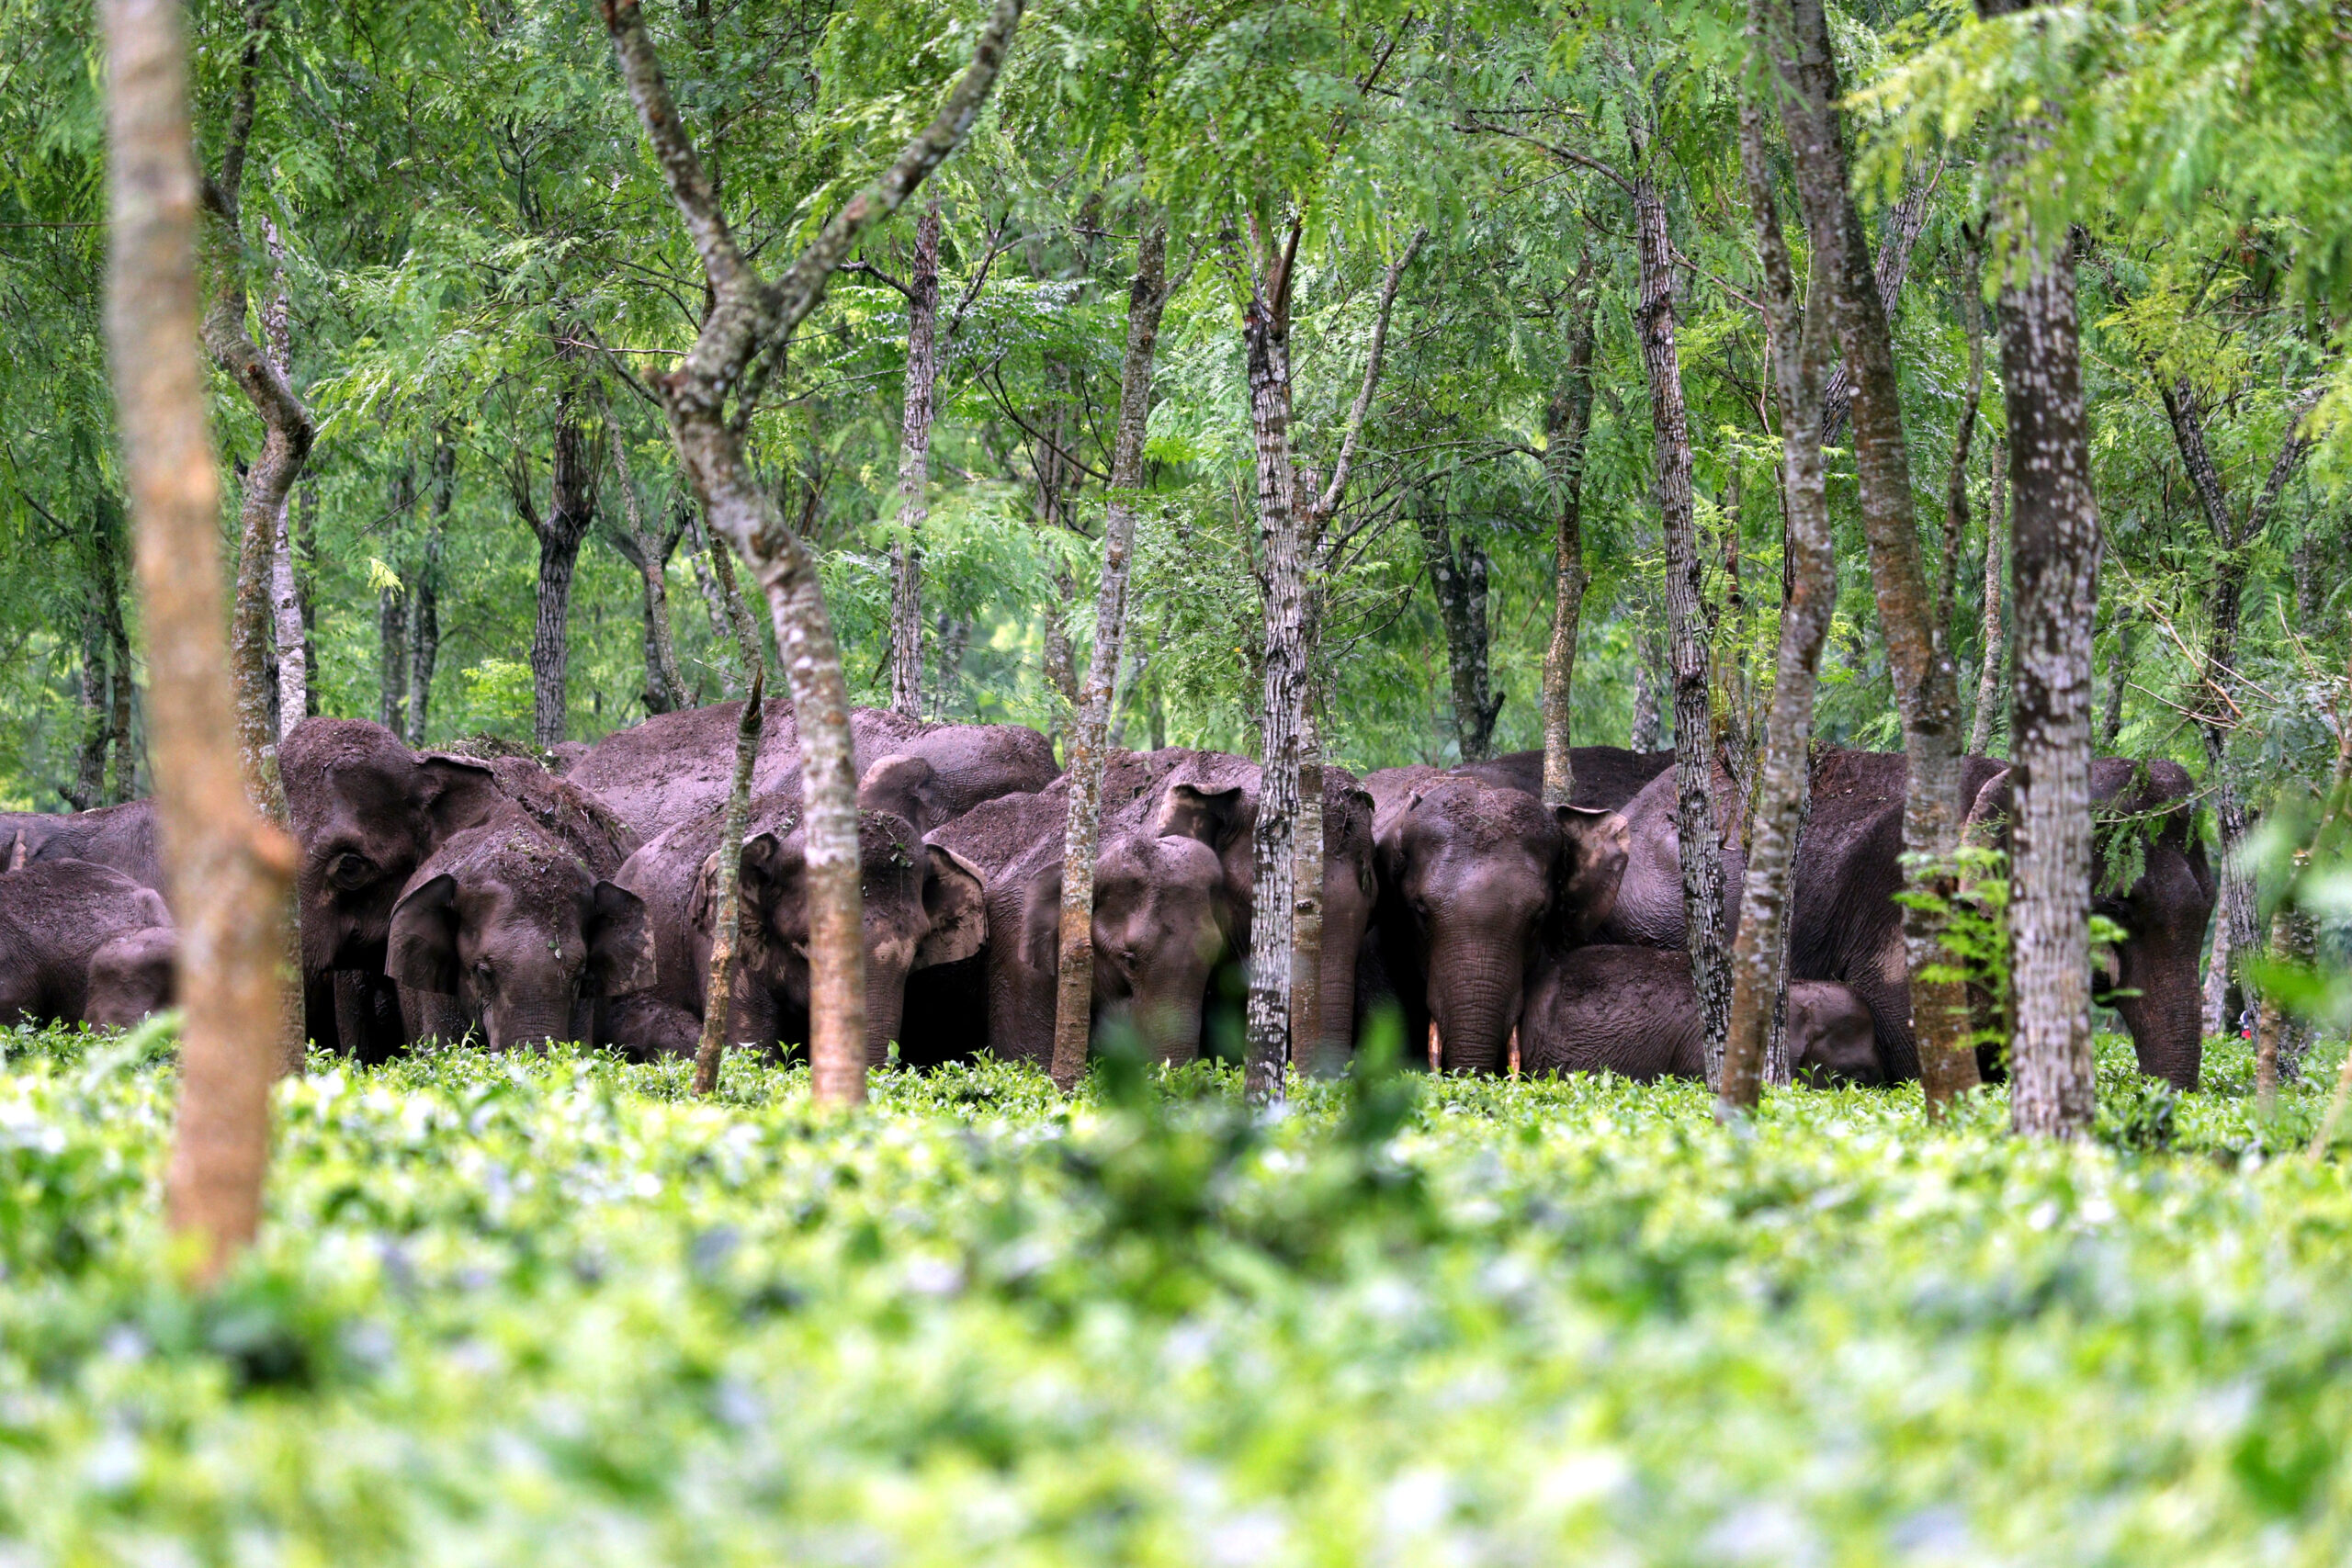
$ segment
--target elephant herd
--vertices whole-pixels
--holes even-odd
[[[725,844],[724,812],[741,709],[731,702],[661,716],[549,761],[413,750],[375,723],[312,717],[288,735],[278,759],[296,841],[301,963],[310,1033],[318,1043],[378,1061],[421,1039],[472,1037],[498,1050],[554,1039],[604,1043],[645,1060],[691,1053],[701,1032],[722,852],[736,854],[741,940],[727,1037],[777,1045],[807,1039],[810,992],[804,823],[797,730],[788,705],[770,705],[742,840]],[[1444,1070],[1699,1075],[1702,1029],[1686,956],[1671,753],[1577,748],[1576,805],[1544,807],[1536,752],[1448,770],[1325,771],[1321,1033],[1302,1055],[1345,1053],[1374,1012],[1391,1008]],[[932,1065],[980,1051],[1042,1065],[1051,1057],[1068,784],[1044,736],[1020,726],[922,723],[866,708],[854,713],[870,1059]],[[1239,756],[1179,748],[1111,755],[1103,778],[1093,928],[1095,1026],[1125,1028],[1165,1061],[1193,1057],[1250,948],[1259,769]],[[1880,1082],[1917,1077],[1897,892],[1905,764],[1900,756],[1823,750],[1797,863],[1788,1018],[1792,1063],[1815,1080]],[[119,1026],[168,1003],[175,948],[148,802],[65,816],[0,815],[0,1022],[49,1018]],[[2193,1088],[2199,1069],[2198,957],[2214,895],[2185,773],[2171,764],[2100,760],[2092,786],[2106,828],[2094,906],[2126,930],[2099,978],[2151,1073]],[[1999,833],[2011,780],[2000,762],[1972,759],[1973,821]],[[1740,873],[1726,787],[1719,787],[1733,888]]]

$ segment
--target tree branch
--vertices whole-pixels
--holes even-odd
[[[1405,249],[1387,270],[1358,395],[1350,412],[1341,445],[1329,481],[1314,511],[1318,526],[1335,510],[1348,482],[1361,436],[1380,377],[1389,325],[1403,276],[1429,235],[1425,228],[1416,230]]]

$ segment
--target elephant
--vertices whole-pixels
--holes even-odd
[[[2184,768],[2171,761],[2102,758],[2093,760],[2090,795],[2098,828],[2091,909],[2113,920],[2129,933],[2095,974],[2094,999],[2118,1011],[2132,1039],[2141,1071],[2187,1091],[2196,1089],[2201,1073],[2202,1001],[2199,960],[2219,889],[2196,824],[2196,787]],[[2013,774],[2004,770],[1979,788],[1968,818],[1970,833],[2007,848],[2014,793]]]
[[[861,783],[859,846],[865,963],[868,1063],[880,1066],[899,1029],[908,977],[914,971],[967,959],[979,951],[987,933],[983,877],[953,852],[925,843],[914,824],[936,782],[929,764],[917,758],[879,759]],[[716,920],[714,896],[724,807],[656,835],[622,867],[614,881],[644,902],[653,934],[656,978],[652,989],[616,1000],[609,1010],[615,1041],[645,1057],[693,1055],[700,1035]],[[779,789],[751,802],[748,834],[739,846],[739,960],[728,1038],[792,1043],[808,1039],[810,983],[804,827],[799,778],[792,774]]]
[[[176,989],[177,941],[175,929],[167,925],[152,925],[132,930],[102,944],[93,953],[88,964],[88,988],[83,1021],[96,1029],[127,1029],[173,1004]]]
[[[1238,807],[1238,788],[1211,802],[1191,783],[1167,782],[1150,796],[1152,766],[1128,752],[1107,759],[1102,797],[1108,803],[1095,861],[1092,929],[1092,1028],[1127,1025],[1161,1061],[1190,1060],[1200,1047],[1204,1005],[1213,965],[1228,952],[1226,872],[1205,827]],[[989,801],[933,834],[933,843],[955,851],[981,872],[987,886],[989,942],[974,962],[933,970],[910,983],[905,1058],[927,1064],[955,1058],[983,1043],[999,1057],[1049,1066],[1058,998],[1059,923],[1069,784],[1065,777],[1046,788]]]
[[[157,844],[153,800],[141,799],[71,814],[0,813],[0,852],[13,861],[20,847],[26,863],[73,860],[110,867],[145,887],[163,892],[163,877]]]
[[[606,737],[568,761],[562,778],[599,797],[644,840],[723,807],[730,789],[741,703],[737,701],[672,712]],[[934,773],[923,802],[924,829],[999,795],[1042,788],[1058,773],[1047,739],[1024,726],[921,723],[883,709],[855,709],[852,715],[853,760],[861,778],[884,756],[913,756],[930,763]],[[800,773],[797,716],[789,702],[768,702],[752,784],[754,797],[775,794]]]
[[[1574,782],[1572,805],[1620,810],[1655,777],[1673,765],[1673,750],[1636,751],[1612,746],[1571,747],[1570,752]],[[1539,750],[1515,752],[1463,766],[1456,770],[1493,785],[1516,788],[1541,798],[1544,753]]]
[[[173,922],[159,893],[108,867],[66,859],[36,861],[0,874],[0,1024],[49,1021],[116,1024],[133,1021],[168,996],[168,970],[164,993],[160,998],[125,960],[130,951],[109,952],[121,940],[160,931],[167,942]]]
[[[1520,1021],[1521,1068],[1530,1075],[1606,1070],[1637,1081],[1704,1076],[1702,1020],[1686,953],[1618,944],[1588,944],[1539,958]],[[1793,1077],[1802,1082],[1876,1084],[1882,1081],[1871,1013],[1850,988],[1832,982],[1791,981],[1785,1033]]]
[[[637,844],[633,834],[602,803],[524,758],[481,760],[410,750],[384,727],[365,721],[312,717],[300,722],[279,748],[279,765],[299,852],[296,888],[311,1033],[315,1040],[379,1060],[399,1047],[404,1033],[390,985],[383,983],[392,909],[417,867],[451,836],[483,824],[503,808],[518,809],[572,849],[595,876],[610,876]],[[334,981],[335,971],[357,973]]]
[[[552,1039],[594,1043],[600,999],[651,987],[655,977],[652,942],[642,900],[610,880],[597,877],[570,846],[511,805],[482,825],[462,830],[444,841],[412,874],[390,917],[387,971],[402,987],[413,1034],[436,1033],[449,1040],[476,1026],[492,1050],[502,1051]]]
[[[1365,780],[1374,800],[1378,892],[1375,941],[1362,977],[1367,998],[1392,994],[1412,1043],[1434,1032],[1442,1062],[1450,1066],[1491,1071],[1502,1061],[1509,1035],[1521,1010],[1527,977],[1540,953],[1568,948],[1587,940],[1610,913],[1627,855],[1627,823],[1613,810],[1572,806],[1549,809],[1525,790],[1491,784],[1470,773],[1412,767],[1376,772]]]
[[[1813,761],[1811,810],[1794,872],[1790,972],[1796,978],[1840,981],[1852,988],[1872,1014],[1883,1077],[1898,1082],[1918,1077],[1900,908],[1902,824],[1908,763],[1903,755],[1824,748]],[[2125,1015],[2144,1070],[2188,1089],[2197,1084],[2200,1045],[2196,958],[2213,900],[2213,879],[2192,824],[2192,787],[2185,771],[2171,763],[2099,758],[2093,763],[2093,807],[2157,813],[2141,874],[2128,889],[2102,897],[2102,908],[2119,911],[2132,933],[2118,953],[2120,971],[2144,993]],[[1633,850],[1614,910],[1600,939],[1678,949],[1685,941],[1673,777],[1670,773],[1654,781],[1626,807]],[[2007,798],[2005,789],[1987,789],[2007,773],[1997,760],[1965,758],[1962,786],[1980,832],[1992,833]],[[1735,844],[1725,853],[1726,901],[1734,901],[1745,867]],[[1717,773],[1718,823],[1729,823],[1729,790]]]

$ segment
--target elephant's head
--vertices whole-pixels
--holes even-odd
[[[1551,808],[1519,789],[1491,787],[1467,775],[1447,773],[1416,789],[1380,822],[1376,843],[1385,942],[1396,943],[1394,955],[1422,976],[1428,1020],[1435,1026],[1443,1066],[1488,1072],[1499,1066],[1509,1034],[1521,1011],[1524,979],[1540,943],[1571,946],[1584,941],[1609,912],[1628,854],[1625,820],[1614,812],[1570,807]]]
[[[169,923],[157,923],[117,936],[97,948],[90,957],[84,1021],[96,1029],[128,1029],[151,1014],[171,1006],[175,996],[175,967],[177,956],[176,932]]]
[[[2093,761],[2090,794],[2096,823],[2091,908],[2121,926],[2127,935],[2095,976],[2095,998],[2119,1012],[2133,1040],[2141,1069],[2185,1089],[2196,1089],[2201,1066],[2202,1013],[2199,957],[2218,890],[2196,822],[2195,786],[2185,770],[2174,762],[2100,757]],[[1971,833],[2006,844],[2014,802],[2013,773],[2006,771],[1982,786],[1969,817]]]
[[[1242,791],[1207,790],[1181,782],[1166,787],[1156,818],[1148,825],[1113,833],[1100,848],[1095,863],[1091,931],[1093,1018],[1097,1028],[1114,1023],[1132,1028],[1144,1047],[1167,1063],[1189,1061],[1198,1055],[1204,998],[1212,968],[1227,948],[1228,928],[1222,905],[1227,878],[1217,851]],[[1023,961],[1039,974],[1057,972],[1062,864],[1056,859],[1034,874],[1023,891]]]
[[[526,820],[516,818],[455,835],[417,870],[393,909],[390,923],[387,972],[411,989],[456,997],[461,1016],[479,1025],[491,1049],[503,1050],[555,1040],[594,1041],[594,999],[648,988],[655,979],[652,939],[644,905],[633,892],[591,875],[575,853]]]
[[[1832,982],[1792,980],[1788,987],[1785,1036],[1793,1077],[1820,1086],[1846,1083],[1875,1085],[1884,1082],[1884,1071],[1877,1050],[1873,1017],[1862,1000],[1848,987]]]
[[[493,772],[481,764],[445,756],[419,757],[380,725],[354,720],[307,718],[295,727],[279,749],[279,763],[294,832],[300,849],[298,888],[304,972],[382,968],[393,908],[416,868],[449,836],[486,821],[502,798]]]
[[[869,1065],[879,1065],[899,1029],[908,975],[914,970],[959,961],[978,952],[987,936],[984,880],[978,870],[952,851],[926,843],[906,818],[892,811],[861,810],[859,843]],[[746,978],[771,993],[784,1020],[806,1020],[810,1003],[808,878],[804,826],[788,818],[743,840],[739,865]],[[695,900],[698,942],[707,945],[712,915],[707,888]]]

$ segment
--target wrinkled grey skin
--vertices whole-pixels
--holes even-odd
[[[1653,779],[1674,764],[1672,750],[1640,752],[1612,746],[1571,747],[1570,751],[1574,781],[1571,804],[1582,807],[1620,810]],[[1515,788],[1542,798],[1544,752],[1540,750],[1510,753],[1454,770],[1494,785]]]
[[[1839,981],[1852,988],[1872,1013],[1883,1076],[1890,1083],[1919,1077],[1900,919],[1902,814],[1908,764],[1902,755],[1824,749],[1814,761],[1811,812],[1796,863],[1790,972],[1794,978]],[[2142,763],[2098,758],[2093,764],[2093,799],[2102,812],[2168,803],[2142,874],[2128,890],[2100,895],[2096,904],[2133,932],[2120,953],[2122,982],[2147,993],[2138,999],[2117,998],[2146,1072],[2193,1089],[2199,1071],[2198,952],[2213,902],[2213,878],[2192,826],[2191,785],[2185,772],[2169,762],[2146,763],[2146,783],[2137,795],[2126,795]],[[1669,773],[1647,785],[1627,808],[1632,852],[1615,909],[1600,934],[1602,941],[1679,948],[1684,933],[1673,778]],[[2007,796],[2002,762],[1971,756],[1962,775],[1981,837],[1995,838]],[[1745,868],[1735,848],[1726,851],[1725,886],[1738,887]],[[1728,821],[1728,792],[1718,774],[1719,817]]]
[[[899,1034],[909,975],[936,964],[956,963],[978,952],[988,933],[982,876],[951,852],[925,844],[916,824],[933,783],[930,767],[918,759],[883,758],[861,784],[860,846],[869,1065],[880,1065]],[[653,937],[657,979],[650,990],[616,999],[609,1009],[613,1040],[642,1056],[692,1055],[699,1041],[716,923],[714,892],[723,821],[723,807],[658,835],[624,865],[615,881],[644,901]],[[805,849],[798,776],[794,774],[781,789],[753,801],[739,859],[741,932],[728,1037],[731,1042],[798,1043],[808,1038],[810,989]]]
[[[1092,930],[1092,1031],[1130,1027],[1145,1048],[1165,1062],[1193,1060],[1200,1048],[1203,1008],[1212,967],[1227,952],[1225,866],[1199,827],[1209,819],[1191,784],[1164,783],[1150,795],[1152,767],[1131,753],[1118,752],[1107,760],[1102,797],[1113,806],[1098,845]],[[1059,926],[1068,784],[1057,780],[1051,787],[988,802],[933,833],[932,840],[980,870],[987,882],[989,942],[976,961],[932,972],[910,987],[904,1059],[924,1065],[968,1055],[984,1044],[999,1058],[1049,1066],[1057,1003]]]
[[[0,813],[0,865],[6,865],[20,841],[28,863],[72,860],[110,867],[146,887],[164,890],[152,800],[142,799],[72,814]]]
[[[296,727],[279,749],[279,763],[299,849],[297,892],[311,1036],[319,1043],[379,1060],[401,1047],[404,1033],[390,987],[383,982],[391,911],[418,866],[453,835],[485,823],[504,807],[519,810],[571,848],[595,875],[609,876],[637,843],[625,827],[601,804],[524,758],[481,761],[410,750],[384,727],[358,720],[308,718]],[[336,970],[378,977],[355,987],[332,981]]]
[[[119,940],[158,929],[168,933],[172,921],[159,894],[110,868],[72,860],[38,861],[0,875],[0,1026],[27,1021],[86,1021],[94,1003],[105,1021],[136,1020],[144,992],[114,992],[111,967],[100,975],[101,987],[93,994],[93,958]]]
[[[172,1005],[175,995],[176,931],[169,926],[154,925],[135,930],[104,943],[93,953],[88,965],[88,987],[83,1021],[96,1029],[127,1029]]]
[[[1530,982],[1521,1024],[1522,1072],[1528,1075],[1608,1071],[1636,1081],[1703,1077],[1702,1029],[1687,953],[1650,948],[1606,944],[1590,944],[1542,957]],[[1882,1081],[1870,1011],[1849,987],[1828,982],[1792,981],[1786,1034],[1793,1074],[1800,1082],[1877,1084]]]
[[[722,809],[729,791],[741,703],[732,701],[662,715],[606,737],[567,762],[563,779],[596,795],[644,840]],[[915,756],[933,769],[922,813],[935,825],[999,795],[1042,788],[1058,773],[1047,738],[1023,726],[918,723],[881,709],[856,709],[852,714],[854,761],[861,779],[886,755]],[[800,769],[796,716],[789,703],[771,700],[763,711],[761,747],[752,783],[755,799],[786,788]]]
[[[654,981],[653,946],[642,900],[611,881],[594,877],[576,852],[511,806],[485,824],[453,835],[416,869],[391,912],[387,971],[405,990],[445,1005],[409,1007],[413,1031],[454,1039],[472,1029],[495,1051],[553,1040],[595,1043],[599,998],[648,988]]]
[[[1367,966],[1367,992],[1385,980],[1404,1019],[1408,1053],[1420,1061],[1434,1021],[1447,1069],[1492,1072],[1503,1062],[1510,1032],[1521,1015],[1528,976],[1541,952],[1566,950],[1586,941],[1610,912],[1626,861],[1626,823],[1616,812],[1572,806],[1553,810],[1521,789],[1494,786],[1469,773],[1420,767],[1381,771],[1365,780],[1374,800],[1378,880],[1376,974]]]
[[[2131,933],[2095,975],[2094,999],[2117,1010],[2132,1035],[2141,1071],[2187,1091],[2196,1089],[2200,1077],[2202,1040],[2201,949],[2219,890],[2196,825],[2195,785],[2185,770],[2170,761],[2102,758],[2093,761],[2091,797],[2099,818],[2140,818],[2138,824],[2103,826],[2098,835],[2092,908]],[[1970,817],[1971,831],[2006,848],[2013,795],[2011,775],[2004,771],[1979,789]]]

